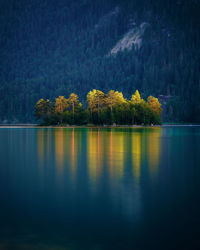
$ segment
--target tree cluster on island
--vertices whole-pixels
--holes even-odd
[[[63,125],[61,124],[78,125],[93,124],[104,125],[102,124],[110,125],[114,124],[121,125],[131,125],[136,124],[138,125],[161,124],[161,115],[162,109],[158,99],[152,96],[148,96],[147,101],[141,98],[138,90],[135,91],[130,100],[125,99],[122,93],[117,91],[111,90],[106,94],[99,90],[94,89],[87,94],[87,108],[85,109],[79,100],[78,96],[73,93],[66,99],[63,95],[56,98],[53,104],[48,98],[47,100],[41,99],[36,103],[35,108],[35,115],[36,119],[40,120],[42,125]]]

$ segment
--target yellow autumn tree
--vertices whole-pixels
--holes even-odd
[[[95,99],[95,95],[96,91],[94,88],[93,90],[88,92],[87,97],[88,108],[91,114],[94,112],[96,106]]]
[[[93,112],[98,112],[98,117],[99,119],[100,112],[102,109],[105,102],[105,96],[103,92],[99,90],[94,89],[88,93],[87,96],[88,109],[90,110],[91,116]]]
[[[160,116],[162,111],[161,105],[158,100],[159,99],[152,96],[149,96],[147,100],[147,102],[149,106],[151,111],[155,112],[156,114]]]
[[[120,104],[125,102],[125,100],[123,96],[122,92],[114,91],[115,90],[110,90],[107,94],[105,98],[105,102],[106,106],[108,106],[110,109],[112,114],[113,107]]]
[[[67,99],[65,98],[63,97],[65,96],[59,96],[59,97],[55,99],[54,112],[57,113],[62,113],[67,109],[68,105]]]
[[[70,108],[71,108],[73,115],[73,119],[74,117],[75,107],[78,106],[82,105],[81,104],[79,101],[79,100],[77,95],[73,93],[72,92],[67,100],[67,104],[68,103]]]
[[[137,104],[141,103],[142,100],[140,94],[138,90],[137,89],[133,95],[132,94],[131,101],[132,104]]]
[[[55,99],[54,109],[54,113],[60,116],[60,122],[62,123],[63,112],[67,109],[69,105],[66,98],[63,97],[65,96],[59,96],[59,97]]]
[[[35,117],[38,119],[43,119],[49,117],[51,113],[51,109],[52,109],[50,100],[48,98],[46,101],[43,99],[41,99],[36,103],[35,108]]]

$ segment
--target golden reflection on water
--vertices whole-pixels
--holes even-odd
[[[64,134],[63,129],[55,129],[54,132],[55,149],[55,154],[57,170],[59,174],[62,174],[64,166]]]
[[[41,165],[42,164],[44,160],[44,131],[43,129],[41,130],[37,130],[37,146],[38,154]]]
[[[82,142],[81,139],[81,134],[77,131],[74,130],[74,127],[71,132],[71,141],[69,141],[68,148],[71,148],[71,158],[70,156],[71,164],[71,170],[72,178],[74,178],[76,174],[77,169],[78,155],[81,154],[80,151]]]
[[[50,138],[50,131],[48,128],[46,132],[46,136],[47,140],[46,138],[47,148],[47,158],[49,161],[50,151],[50,147],[51,143]]]
[[[75,144],[74,131],[74,127],[72,130],[72,135],[71,150],[71,164],[72,168],[71,166],[72,172],[73,176],[75,172],[75,159],[76,161],[75,156]]]
[[[123,179],[125,172],[125,164],[131,166],[133,176],[135,181],[139,181],[141,177],[141,165],[148,163],[147,168],[152,177],[158,172],[159,161],[161,150],[161,128],[153,128],[145,130],[132,130],[127,133],[116,129],[105,131],[101,129],[88,129],[85,135],[86,137],[86,145],[82,145],[83,141],[82,140],[83,131],[72,128],[68,129],[59,128],[51,130],[38,129],[37,134],[37,143],[38,157],[42,165],[44,162],[44,156],[47,157],[48,162],[50,162],[51,154],[52,150],[54,150],[56,170],[59,175],[62,175],[65,168],[67,165],[71,170],[71,177],[74,178],[76,174],[78,161],[83,155],[84,151],[86,154],[87,161],[86,165],[90,181],[95,183],[102,175],[106,171],[109,175],[110,179],[120,180]],[[86,146],[86,151],[82,149]],[[53,137],[50,136],[52,131]],[[50,143],[53,139],[54,143]],[[126,160],[128,156],[128,162]]]
[[[124,133],[122,132],[113,132],[110,137],[110,161],[111,165],[110,168],[110,172],[113,177],[113,175],[117,178],[121,178],[123,177],[124,161],[124,153],[125,155],[124,148]]]
[[[110,173],[111,179],[114,175],[114,168],[113,159],[114,161],[113,156],[113,133],[111,129],[110,133],[109,144],[109,150],[110,162],[109,160],[110,168]]]
[[[78,180],[85,177],[83,173],[87,173],[91,194],[95,194],[107,182],[109,189],[109,194],[114,209],[118,209],[129,217],[138,217],[140,213],[140,209],[142,205],[141,183],[145,180],[146,176],[154,177],[148,180],[155,180],[159,169],[159,163],[161,151],[161,128],[119,130],[117,129],[106,130],[102,129],[87,129],[85,130],[73,128],[59,128],[51,130],[38,129],[37,136],[38,157],[42,166],[46,163],[50,164],[54,161],[57,178],[57,185],[63,188],[67,184],[74,188],[78,186]],[[132,190],[135,190],[133,194]]]
[[[149,132],[148,141],[148,156],[149,166],[149,170],[151,174],[152,175],[153,175],[157,174],[158,170],[160,154],[161,150],[161,145],[160,141],[161,137],[161,128],[154,128],[152,132],[150,134]]]
[[[57,171],[61,174],[64,169],[65,165],[65,160],[66,162],[66,167],[69,167],[71,170],[71,174],[72,178],[74,178],[76,174],[77,158],[78,152],[79,154],[78,145],[78,143],[80,148],[81,148],[81,138],[80,133],[73,128],[71,129],[59,129],[54,131],[55,145],[55,151],[56,163]]]
[[[114,131],[89,130],[87,134],[87,159],[89,176],[91,181],[95,181],[99,178],[102,173],[103,166],[108,168],[109,172],[110,178],[121,179],[123,178],[126,164],[125,160],[127,155],[131,158],[132,166],[132,173],[136,181],[139,181],[141,176],[141,166],[143,163],[146,164],[145,160],[147,157],[148,166],[150,174],[155,174],[158,170],[159,161],[161,144],[160,146],[161,128],[156,128],[152,130],[142,131],[134,131],[134,130],[129,133],[113,130]]]
[[[141,133],[139,132],[133,132],[132,135],[132,164],[133,174],[136,180],[138,180],[140,177],[141,159]]]
[[[101,173],[102,162],[101,153],[101,149],[103,150],[101,147],[101,133],[99,129],[97,131],[93,130],[88,131],[87,136],[87,154],[88,170],[90,179],[94,182],[96,182],[98,176],[99,177]]]

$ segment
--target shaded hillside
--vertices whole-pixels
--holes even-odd
[[[75,1],[53,0],[10,0],[0,2],[0,46],[0,58],[1,62],[0,79],[0,120],[17,121],[24,122],[33,120],[32,112],[35,102],[42,97],[53,99],[59,95],[68,95],[72,92],[78,94],[81,101],[85,99],[87,92],[93,88],[100,89],[106,92],[111,89],[122,91],[127,99],[138,89],[145,99],[149,95],[165,95],[172,96],[166,107],[165,120],[200,122],[200,64],[199,60],[200,56],[199,47],[200,42],[199,21],[200,2],[196,0],[179,1],[169,0],[165,1],[157,0],[130,1],[126,0],[109,1],[101,0],[79,0]],[[129,34],[132,40],[128,40],[129,46],[116,51],[115,47]],[[143,23],[149,24],[146,28],[140,32]],[[113,49],[116,53],[112,53]]]

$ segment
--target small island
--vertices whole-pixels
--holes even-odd
[[[94,89],[87,94],[87,108],[84,108],[77,95],[72,92],[67,99],[63,95],[56,98],[53,104],[49,99],[41,99],[36,103],[34,113],[37,120],[40,120],[41,124],[39,125],[64,125],[85,125],[89,124],[100,125],[161,125],[161,115],[162,109],[158,99],[152,96],[149,96],[146,101],[142,99],[138,90],[135,91],[130,100],[124,98],[122,92],[111,90],[106,94],[99,90]]]

